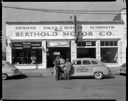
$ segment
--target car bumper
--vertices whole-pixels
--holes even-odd
[[[126,74],[126,71],[120,71],[120,74]]]

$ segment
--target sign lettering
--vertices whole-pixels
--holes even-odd
[[[86,68],[77,68],[77,72],[88,72],[88,69]]]
[[[25,37],[32,36],[30,37],[44,36],[59,36],[57,32],[17,32],[15,33],[16,37]],[[99,31],[99,36],[112,36],[113,35],[112,32],[108,31],[107,32],[103,31],[101,31],[100,33]],[[89,31],[90,32],[86,32],[80,33],[84,36],[93,36],[94,35],[93,32]],[[74,32],[63,32],[63,36],[74,36]]]
[[[41,47],[41,42],[14,42],[13,44],[12,42],[12,47],[15,48],[31,48],[35,47],[36,48]]]
[[[20,39],[18,40],[23,39],[75,39],[76,37],[74,31],[75,31],[74,29],[74,25],[52,25],[48,24],[50,25],[8,25],[7,28],[8,32],[10,35],[9,34],[10,39]],[[84,39],[94,39],[99,38],[97,39],[102,38],[100,39],[105,38],[118,38],[122,37],[118,30],[120,29],[121,31],[122,27],[123,26],[116,27],[118,26],[110,25],[80,25],[82,26],[77,28],[81,31],[79,31],[79,37],[77,38]]]

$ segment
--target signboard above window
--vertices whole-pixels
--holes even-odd
[[[41,47],[41,42],[12,42],[12,48],[18,49],[27,48],[37,48]]]
[[[70,41],[48,41],[47,43],[47,47],[70,47],[69,42]]]

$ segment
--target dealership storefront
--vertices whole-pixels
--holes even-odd
[[[76,38],[76,36],[74,32],[74,24],[70,22],[30,22],[32,23],[26,22],[7,22],[6,25],[7,47],[6,45],[7,57],[7,61],[8,61],[16,66],[17,68],[22,69],[44,69],[48,68],[53,67],[53,61],[56,55],[61,55],[64,59],[68,58],[72,60],[76,58],[85,58],[87,57],[96,58],[100,60],[110,67],[113,67],[118,66],[125,62],[126,62],[126,44],[125,39],[126,41],[124,23],[122,22],[80,22],[80,23],[82,27],[81,34],[82,32],[82,37],[77,43],[75,42]]]

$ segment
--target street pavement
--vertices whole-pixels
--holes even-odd
[[[111,75],[101,80],[97,80],[93,78],[89,77],[83,77],[75,78],[71,78],[71,80],[64,80],[56,81],[54,77],[55,76],[50,76],[30,77],[26,77],[14,78],[7,80],[3,80],[2,85],[2,98],[4,99],[15,100],[13,99],[24,100],[24,99],[31,100],[50,99],[85,99],[83,100],[90,99],[116,99],[116,101],[126,101],[126,76],[116,75]]]
[[[25,74],[26,76],[33,77],[39,77],[48,76],[52,76],[53,70],[52,68],[48,69],[27,69],[19,70],[23,73],[21,74]]]

